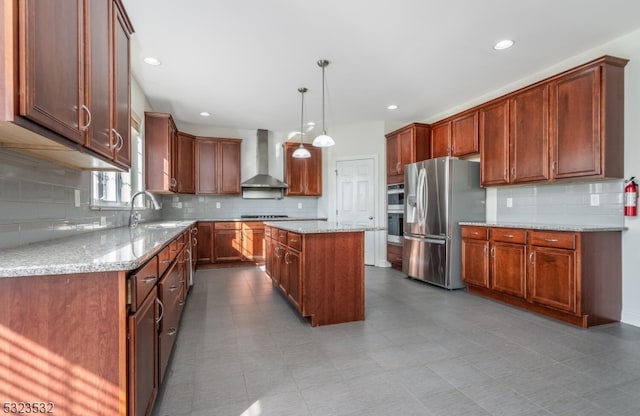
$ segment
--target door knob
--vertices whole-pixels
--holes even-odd
[[[375,218],[373,216],[369,216],[369,220],[373,220]]]

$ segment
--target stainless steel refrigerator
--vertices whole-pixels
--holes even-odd
[[[460,221],[485,221],[485,190],[480,187],[479,162],[463,160],[452,157],[442,157],[405,165],[405,184],[403,272],[412,278],[422,280],[449,289],[456,289],[464,287],[460,274],[461,250]]]

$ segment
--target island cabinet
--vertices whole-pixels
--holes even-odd
[[[601,231],[579,232],[473,226],[463,225],[461,229],[462,235],[462,278],[469,292],[492,298],[579,326],[584,327],[619,321],[621,313],[621,236],[619,231]]]
[[[448,119],[432,125],[431,130],[430,157],[433,158],[445,156],[464,156],[479,153],[478,120],[478,110],[468,112],[465,112]]]
[[[490,186],[523,183],[545,182],[563,179],[588,178],[623,178],[624,118],[624,68],[626,60],[606,56],[482,105],[479,109],[479,129],[481,164],[481,186]]]
[[[167,113],[145,112],[145,178],[146,190],[158,193],[172,193],[177,192],[178,188],[177,171],[177,140],[178,131],[171,115]]]
[[[364,231],[342,232],[297,232],[272,225],[270,230],[273,254],[271,265],[267,270],[272,280],[273,284],[298,311],[303,317],[307,318],[312,326],[333,324],[353,321],[364,320]]]
[[[129,37],[133,29],[120,0],[48,2],[7,0],[0,15],[4,24],[5,61],[0,70],[4,73],[3,94],[4,98],[0,103],[0,144],[39,157],[82,169],[109,170],[127,170],[130,166],[130,94]]]
[[[196,137],[195,144],[195,185],[197,194],[240,194],[241,190],[241,139],[224,139],[204,137]]]
[[[285,181],[288,186],[285,192],[287,196],[322,196],[322,149],[317,147],[309,146],[304,147],[310,152],[311,157],[302,159],[293,157],[293,152],[299,147],[299,143],[287,142],[284,145],[284,159]]]
[[[386,150],[387,184],[404,183],[404,166],[407,164],[430,158],[430,147],[429,143],[430,135],[430,126],[426,124],[417,123],[413,123],[402,128],[386,134]]]
[[[259,221],[202,221],[197,223],[197,244],[196,248],[197,256],[196,263],[205,264],[229,262],[264,262],[266,246],[264,222]]]

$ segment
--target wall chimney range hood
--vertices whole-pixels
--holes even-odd
[[[254,176],[242,183],[242,197],[245,199],[282,199],[284,196],[284,191],[287,187],[287,184],[268,174],[268,130],[257,129],[257,150],[256,154],[257,170],[258,174]]]

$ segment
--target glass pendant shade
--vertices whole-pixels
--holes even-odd
[[[302,159],[311,157],[311,153],[306,149],[302,143],[301,143],[299,147],[293,152],[292,157],[296,158],[300,158]]]
[[[326,133],[325,122],[325,72],[325,68],[330,62],[321,58],[316,64],[322,68],[322,117],[323,129],[322,134],[316,137],[313,141],[313,146],[318,147],[329,147],[335,145],[335,141]]]
[[[298,148],[293,152],[292,157],[297,158],[303,159],[311,157],[311,153],[305,148],[303,143],[304,139],[303,127],[304,105],[304,93],[307,92],[307,88],[302,87],[297,90],[301,93],[301,106],[300,129],[300,144]]]
[[[328,147],[332,146],[336,143],[335,142],[330,136],[325,133],[327,132],[323,132],[323,134],[316,137],[313,141],[313,146],[320,147]]]

